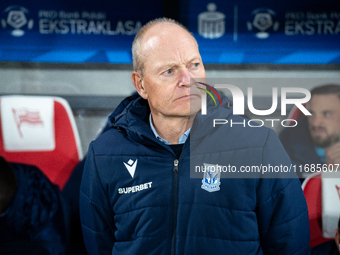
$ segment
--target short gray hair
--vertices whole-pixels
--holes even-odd
[[[144,78],[144,64],[145,60],[142,55],[141,52],[141,43],[146,32],[148,30],[153,26],[162,23],[174,24],[182,28],[190,34],[194,39],[196,43],[197,43],[196,39],[194,37],[187,28],[178,22],[172,19],[163,17],[164,18],[158,18],[150,21],[143,26],[136,35],[133,42],[132,47],[132,51],[133,65],[134,71],[139,72]]]

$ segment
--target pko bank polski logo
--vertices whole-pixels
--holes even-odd
[[[245,99],[244,95],[241,89],[235,85],[229,84],[216,84],[212,86],[202,82],[196,82],[201,85],[206,86],[206,89],[197,86],[197,88],[206,92],[201,95],[201,115],[207,115],[207,94],[211,97],[215,104],[215,106],[219,106],[215,99],[215,96],[219,101],[221,106],[223,105],[220,97],[215,88],[220,89],[227,89],[231,92],[233,100],[233,105],[232,109],[234,115],[245,115],[245,106],[244,108]],[[286,117],[287,113],[287,105],[290,104],[295,105],[305,116],[310,116],[311,114],[304,105],[310,100],[311,96],[310,91],[304,88],[292,87],[281,87],[281,115]],[[260,116],[267,116],[275,112],[277,108],[278,104],[278,88],[273,86],[272,91],[272,105],[269,109],[263,110],[255,109],[253,102],[253,88],[248,86],[247,91],[247,105],[250,112],[255,115]],[[229,122],[225,119],[213,119],[213,128],[217,125],[226,124]],[[305,96],[302,98],[287,98],[287,93],[300,93]],[[280,122],[282,123],[291,121],[295,123],[295,125],[287,125],[281,124],[285,127],[294,127],[297,125],[297,121],[293,119],[287,119]],[[262,120],[253,119],[248,121],[248,125],[251,126],[258,127],[258,125],[251,125],[250,122],[261,121],[263,126],[264,124]],[[278,119],[267,119],[272,122],[272,128],[274,125],[274,121],[278,121]],[[212,92],[208,91],[211,90]]]
[[[16,37],[20,37],[24,35],[25,34],[25,30],[31,30],[33,27],[34,23],[33,19],[28,17],[29,11],[25,8],[22,6],[9,6],[3,11],[1,21],[1,25],[3,29],[10,29],[11,31],[11,35]]]
[[[265,39],[269,37],[270,36],[269,32],[272,31],[274,32],[278,30],[279,26],[279,22],[276,19],[276,14],[273,10],[266,8],[260,8],[255,10],[251,13],[253,17],[253,21],[248,21],[247,23],[247,27],[249,31],[253,31],[255,32],[255,36],[260,39]]]

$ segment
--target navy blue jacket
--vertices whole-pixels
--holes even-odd
[[[90,144],[84,170],[80,194],[80,214],[85,244],[89,254],[244,254],[308,254],[309,240],[309,228],[306,202],[297,178],[226,178],[221,175],[218,191],[210,192],[201,188],[207,179],[202,172],[199,178],[190,178],[191,171],[195,168],[193,164],[212,163],[222,165],[229,164],[238,168],[244,165],[289,165],[290,161],[275,133],[270,129],[259,127],[221,125],[213,129],[211,118],[227,119],[241,122],[246,120],[231,114],[232,109],[222,107],[208,108],[210,118],[198,114],[191,130],[190,137],[184,145],[182,153],[178,159],[170,147],[157,140],[148,125],[149,108],[145,100],[137,98],[121,111],[110,116],[111,128]],[[134,176],[129,170],[135,168]],[[218,181],[209,178],[212,184]]]
[[[340,254],[336,245],[336,244],[335,240],[331,240],[326,242],[325,242],[313,247],[313,248],[310,249],[310,255],[338,255]]]
[[[61,202],[60,192],[58,187],[50,182],[37,167],[30,165],[11,163],[11,165],[14,169],[18,185],[14,198],[2,217],[0,217],[0,254],[41,254],[62,255],[66,254],[67,244],[67,235],[65,218]]]

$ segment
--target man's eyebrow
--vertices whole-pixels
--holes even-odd
[[[201,59],[197,56],[192,58],[188,61],[188,63],[192,63],[194,61],[201,61]]]
[[[163,65],[156,66],[155,69],[157,72],[161,72],[161,71],[170,69],[171,68],[175,67],[175,68],[179,66],[178,62],[169,62]],[[187,64],[190,63],[192,63],[194,61],[201,61],[201,59],[197,56],[196,56],[192,58],[188,61],[187,60]]]
[[[178,63],[174,62],[170,62],[168,63],[167,63],[163,65],[156,66],[156,68],[157,72],[158,72],[169,69],[170,68],[179,66],[178,65]]]
[[[333,113],[336,111],[334,110],[323,110],[319,113],[323,114],[328,113]],[[315,114],[315,111],[311,109],[308,110],[313,114],[314,112]]]
[[[332,113],[336,111],[333,110],[326,110],[322,111],[322,113]]]

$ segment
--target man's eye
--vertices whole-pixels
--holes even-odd
[[[173,72],[173,70],[171,69],[169,69],[164,72],[167,74],[172,74]]]
[[[194,62],[193,67],[198,67],[199,65],[199,63],[195,63]]]

